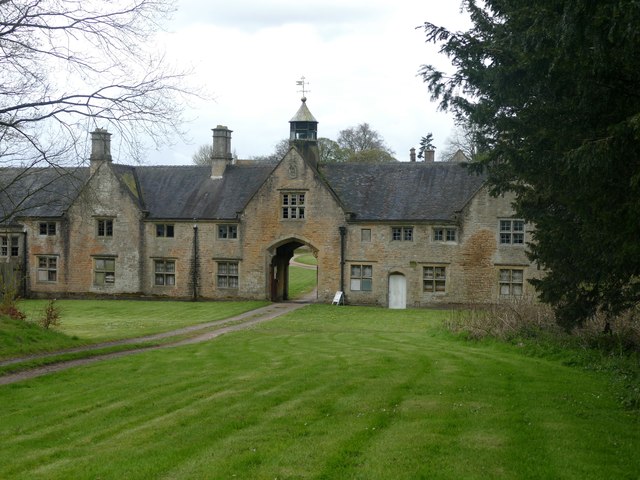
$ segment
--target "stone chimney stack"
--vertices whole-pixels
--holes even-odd
[[[435,151],[433,150],[425,150],[424,152],[425,162],[428,163],[433,163],[435,158]]]
[[[416,152],[415,148],[411,148],[410,151],[410,162],[416,162]]]
[[[225,126],[219,124],[216,128],[212,129],[213,133],[213,147],[212,170],[212,178],[221,178],[227,165],[230,165],[233,157],[231,151],[231,131]]]
[[[91,139],[92,143],[91,147],[90,164],[90,169],[92,175],[103,162],[112,162],[112,158],[110,148],[110,139],[111,135],[106,129],[96,128],[95,131],[91,132]]]

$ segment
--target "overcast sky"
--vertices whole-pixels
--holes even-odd
[[[161,40],[174,62],[193,71],[192,82],[205,88],[211,100],[196,101],[185,115],[193,120],[185,126],[190,143],[179,142],[173,146],[150,152],[147,164],[189,164],[193,153],[200,145],[211,143],[211,128],[226,124],[232,131],[232,148],[240,158],[273,153],[276,142],[288,137],[290,120],[300,106],[301,92],[296,83],[303,75],[308,82],[307,105],[319,123],[319,136],[336,139],[340,130],[366,122],[382,135],[399,160],[408,160],[410,147],[418,147],[420,138],[430,131],[434,134],[437,157],[453,127],[451,115],[437,111],[437,105],[430,101],[426,86],[417,74],[421,65],[427,63],[447,65],[434,46],[424,43],[424,31],[415,28],[426,21],[456,29],[465,28],[466,22],[457,0],[236,0],[179,0],[177,11]]]

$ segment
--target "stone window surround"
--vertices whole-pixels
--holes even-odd
[[[280,191],[281,209],[281,213],[280,218],[283,220],[304,220],[306,215],[307,195],[306,191],[293,189],[295,190]]]
[[[524,246],[525,242],[525,221],[521,219],[502,218],[498,220],[499,236],[499,245],[509,245]]]
[[[39,235],[44,236],[55,236],[57,232],[57,226],[55,221],[43,221],[39,222]]]
[[[176,258],[152,258],[154,267],[154,286],[167,287],[176,287]]]
[[[350,263],[349,271],[350,273],[350,291],[358,291],[371,292],[372,288],[373,272],[372,274],[373,266],[371,263]]]
[[[413,226],[393,226],[392,229],[392,235],[391,237],[392,241],[413,241],[413,236],[414,230]]]
[[[432,237],[434,242],[451,243],[457,243],[458,239],[458,227],[444,227],[436,226],[438,227],[433,227],[432,232],[433,236]]]
[[[58,279],[57,275],[58,263],[58,259],[59,255],[53,254],[46,255],[36,255],[37,263],[37,274],[36,278],[37,283],[57,283]]]
[[[217,224],[217,239],[226,240],[234,240],[238,239],[238,224],[232,223],[227,224]]]
[[[524,292],[524,266],[499,266],[498,271],[498,279],[499,293],[500,297],[521,297]]]
[[[116,264],[117,255],[100,254],[102,255],[92,255],[93,261],[93,268],[94,276],[93,284],[94,286],[109,287],[115,285],[116,275]],[[101,281],[98,279],[102,277]]]
[[[20,254],[20,246],[19,235],[6,233],[6,234],[0,235],[0,256],[5,257],[18,257]]]
[[[216,288],[221,289],[231,289],[235,290],[239,288],[239,273],[240,261],[237,259],[214,259],[216,263]]]
[[[446,293],[447,275],[447,266],[443,264],[428,264],[423,266],[423,292],[429,293],[442,294]]]
[[[173,238],[175,233],[175,227],[173,223],[155,223],[156,238]]]
[[[114,227],[114,223],[115,217],[111,216],[95,216],[96,224],[96,236],[100,238],[109,238],[113,237]]]

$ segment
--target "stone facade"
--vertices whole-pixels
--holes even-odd
[[[411,162],[380,166],[320,165],[318,161],[316,122],[304,102],[291,123],[291,149],[278,164],[234,164],[231,159],[231,131],[221,125],[214,129],[215,156],[212,167],[130,167],[112,163],[109,134],[101,129],[94,132],[90,169],[74,174],[79,181],[57,186],[47,197],[7,222],[0,230],[0,259],[24,273],[24,293],[31,296],[93,295],[221,299],[252,298],[278,301],[288,299],[288,267],[295,248],[307,245],[318,259],[317,300],[329,303],[340,290],[348,303],[381,305],[396,308],[493,302],[507,297],[534,294],[527,280],[542,274],[527,260],[525,244],[531,240],[531,227],[513,216],[510,197],[491,198],[481,178],[474,177],[459,163]]]

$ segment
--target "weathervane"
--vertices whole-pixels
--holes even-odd
[[[304,98],[305,97],[306,99],[306,93],[311,92],[305,88],[309,83],[310,82],[306,82],[306,80],[304,76],[302,76],[301,79],[296,81],[296,85],[302,87],[302,90],[298,90],[298,92],[301,92]]]

